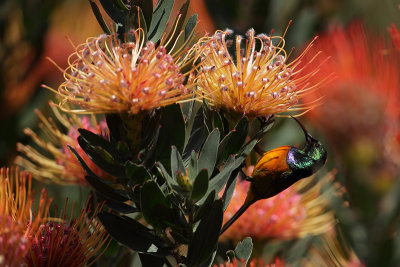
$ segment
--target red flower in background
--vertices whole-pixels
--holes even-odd
[[[330,31],[319,40],[308,54],[312,55],[321,50],[330,57],[328,63],[321,66],[319,72],[311,78],[317,80],[331,73],[335,73],[336,77],[335,81],[322,86],[320,92],[325,96],[323,104],[309,112],[309,117],[329,138],[333,146],[337,149],[351,153],[359,148],[363,151],[357,151],[357,157],[363,157],[362,161],[368,164],[375,161],[377,156],[381,161],[383,156],[387,156],[387,161],[400,161],[400,150],[398,145],[399,133],[400,101],[399,97],[400,81],[399,77],[400,65],[399,54],[395,52],[392,45],[387,43],[382,36],[375,36],[370,33],[358,22],[346,28],[338,27]],[[397,29],[393,26],[392,34],[395,45],[400,43]],[[320,97],[316,92],[304,96],[305,101]],[[319,64],[317,59],[308,67],[313,68],[313,64]]]

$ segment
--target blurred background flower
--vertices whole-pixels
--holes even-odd
[[[35,110],[35,112],[41,120],[39,127],[42,131],[40,135],[34,132],[29,128],[24,129],[24,133],[32,138],[37,147],[35,148],[29,145],[17,144],[17,149],[22,155],[16,157],[15,163],[33,174],[34,178],[42,182],[62,184],[72,184],[87,185],[85,178],[86,173],[82,168],[75,156],[73,155],[68,146],[75,148],[88,165],[90,169],[100,177],[105,178],[109,176],[92,162],[80,146],[76,138],[79,136],[78,128],[82,128],[103,136],[107,138],[109,132],[104,119],[98,122],[95,116],[80,116],[72,114],[68,114],[58,110],[54,103],[50,102],[49,104],[53,112],[53,116],[47,119],[39,110]]]
[[[329,201],[327,193],[321,192],[321,188],[325,185],[331,183],[333,179],[333,174],[329,173],[317,182],[315,178],[303,179],[279,194],[273,197],[259,201],[254,204],[221,236],[220,240],[231,240],[236,242],[240,241],[246,237],[251,236],[255,242],[263,241],[271,239],[282,239],[280,240],[301,238],[307,235],[319,235],[327,232],[333,228],[335,224],[335,220],[333,212],[328,209]],[[227,209],[224,215],[224,221],[227,221],[238,210],[245,200],[250,183],[243,181],[237,183],[234,193]]]

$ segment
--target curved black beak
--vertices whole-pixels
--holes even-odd
[[[314,139],[315,140],[307,131],[302,123],[296,118],[292,116],[291,116],[300,126],[302,129],[305,135],[306,141],[307,143],[311,143]]]

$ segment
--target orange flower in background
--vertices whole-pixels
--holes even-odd
[[[300,238],[309,235],[318,235],[327,232],[334,226],[335,222],[333,212],[328,210],[328,206],[329,200],[326,193],[321,192],[322,186],[329,183],[333,178],[333,172],[324,176],[321,180],[316,183],[314,179],[307,179],[301,180],[289,188],[274,197],[256,202],[233,224],[231,225],[221,237],[222,241],[228,239],[235,241],[241,240],[245,237],[249,236],[256,240],[281,239],[287,239]],[[227,209],[224,215],[224,222],[228,221],[233,214],[239,209],[246,197],[249,183],[245,181],[237,183],[234,193]]]
[[[389,51],[383,39],[370,34],[359,24],[354,24],[346,29],[338,27],[322,37],[312,50],[317,51],[323,48],[330,57],[329,64],[322,65],[319,73],[312,78],[317,79],[333,72],[336,76],[335,82],[324,85],[321,91],[325,96],[324,104],[310,112],[310,118],[316,121],[315,125],[320,125],[331,136],[335,136],[339,139],[347,140],[353,136],[359,138],[354,133],[369,134],[373,132],[385,131],[388,125],[396,121],[400,114],[399,96],[400,80],[398,76],[399,68],[398,58]],[[316,95],[309,95],[310,99]]]
[[[198,69],[199,73],[196,80],[198,96],[206,99],[212,106],[229,110],[252,117],[263,116],[290,111],[306,111],[315,106],[315,101],[304,104],[299,104],[300,98],[319,87],[327,77],[322,78],[318,81],[309,82],[310,78],[318,72],[318,66],[307,72],[304,68],[298,66],[307,52],[312,47],[313,41],[300,56],[288,63],[289,56],[284,49],[285,41],[283,36],[268,36],[264,34],[256,35],[252,28],[246,34],[246,39],[240,36],[236,36],[235,47],[235,55],[231,56],[228,51],[231,41],[226,38],[232,34],[232,30],[218,31],[213,36],[201,38],[197,45],[198,58],[202,60]],[[313,53],[311,57],[317,57],[318,53]]]
[[[64,72],[65,82],[61,84],[56,93],[62,97],[58,107],[65,111],[79,113],[108,113],[127,112],[131,114],[136,114],[144,110],[148,110],[172,104],[185,99],[191,96],[190,85],[185,87],[184,82],[189,73],[182,74],[181,69],[185,64],[187,54],[183,55],[184,49],[180,50],[171,55],[166,50],[164,45],[168,45],[171,40],[163,40],[159,46],[148,40],[145,44],[143,29],[139,28],[135,31],[131,31],[130,35],[136,40],[132,42],[120,43],[115,34],[107,35],[103,34],[94,38],[89,38],[87,42],[76,47],[75,52],[68,58],[69,66]],[[68,104],[75,104],[77,109]]]
[[[324,104],[310,111],[309,116],[316,126],[326,133],[335,147],[341,149],[355,150],[354,146],[369,150],[361,151],[357,156],[378,155],[386,154],[389,161],[395,160],[400,162],[400,150],[398,145],[400,124],[400,80],[399,76],[400,68],[400,54],[394,51],[391,44],[387,44],[382,37],[373,35],[366,30],[362,25],[357,23],[345,28],[339,27],[335,28],[321,38],[311,50],[310,54],[323,50],[330,56],[328,64],[322,65],[319,72],[310,79],[312,83],[333,72],[336,76],[335,82],[322,85],[321,91],[324,96]],[[304,97],[310,101],[321,96],[316,94],[310,94]],[[313,69],[313,64],[309,64],[308,68]],[[313,63],[319,66],[318,59]],[[388,149],[387,153],[381,150]]]
[[[79,134],[78,129],[83,128],[94,133],[107,136],[108,130],[105,120],[98,122],[95,117],[71,115],[61,114],[54,104],[50,103],[56,121],[50,118],[48,120],[40,111],[36,110],[36,114],[40,117],[41,122],[39,126],[42,130],[44,135],[41,137],[34,132],[30,128],[24,130],[25,134],[31,137],[40,150],[28,145],[18,144],[17,149],[25,156],[18,156],[15,161],[16,164],[23,167],[28,171],[33,174],[35,179],[44,182],[49,182],[61,184],[77,184],[86,185],[85,177],[86,173],[68,147],[69,146],[73,147],[85,161],[92,170],[101,177],[107,177],[109,176],[93,163],[79,145],[77,141]],[[61,124],[69,131],[66,133],[56,125]]]

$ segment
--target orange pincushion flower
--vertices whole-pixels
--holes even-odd
[[[34,175],[35,179],[44,182],[51,182],[61,184],[77,184],[86,185],[85,177],[86,173],[68,147],[70,146],[76,149],[76,150],[92,170],[101,177],[109,177],[98,167],[93,163],[79,145],[76,138],[79,136],[78,128],[83,128],[98,134],[107,135],[108,131],[105,120],[98,123],[93,115],[91,119],[87,116],[79,117],[72,114],[68,116],[61,114],[54,104],[50,103],[53,112],[58,123],[62,124],[68,131],[68,133],[63,132],[51,118],[46,119],[40,111],[36,110],[36,113],[39,117],[41,121],[40,127],[43,131],[44,137],[40,137],[29,128],[24,130],[25,134],[31,137],[34,142],[44,151],[44,153],[28,145],[17,144],[17,149],[27,157],[20,156],[16,158],[16,164],[20,165]],[[53,157],[48,157],[49,153]]]
[[[26,255],[25,260],[28,266],[58,266],[62,267],[73,266],[88,266],[97,260],[104,251],[104,246],[110,240],[107,233],[99,221],[95,219],[102,206],[98,206],[93,212],[89,207],[89,199],[85,207],[82,211],[78,219],[65,221],[65,209],[61,218],[48,218],[48,221],[41,225],[37,237],[31,239],[31,247],[30,252]],[[92,258],[98,256],[94,259]]]
[[[250,206],[242,216],[224,232],[220,239],[228,239],[238,241],[248,236],[258,240],[263,240],[276,238],[281,239],[285,239],[300,238],[310,234],[317,235],[326,232],[334,226],[334,216],[331,211],[327,211],[328,199],[324,194],[321,194],[321,183],[326,184],[329,180],[333,178],[332,174],[327,174],[322,180],[317,183],[311,179],[307,179],[301,180],[291,187],[271,198],[259,201]],[[249,183],[245,181],[237,183],[234,193],[227,209],[224,215],[224,221],[228,221],[233,214],[238,210],[243,203],[246,197]]]
[[[199,40],[197,47],[198,56],[201,60],[199,73],[196,79],[197,89],[196,93],[217,108],[224,108],[240,114],[252,117],[263,116],[290,111],[303,111],[312,108],[314,103],[298,104],[301,97],[319,86],[325,79],[310,84],[308,79],[317,72],[318,68],[306,73],[303,68],[299,68],[299,64],[312,43],[308,47],[304,53],[290,63],[287,62],[289,57],[284,50],[285,41],[283,36],[269,36],[262,34],[256,36],[254,30],[250,29],[246,34],[245,47],[241,47],[243,39],[240,35],[236,37],[236,53],[235,58],[230,55],[228,49],[230,41],[225,38],[232,33],[230,30],[218,31],[211,37],[204,37]]]
[[[143,29],[139,28],[129,33],[134,37],[135,41],[122,43],[117,39],[116,35],[107,35],[103,34],[94,38],[89,38],[87,42],[76,47],[76,51],[69,57],[69,66],[64,72],[65,82],[60,85],[57,94],[63,97],[59,104],[60,108],[65,111],[80,113],[106,113],[127,112],[131,114],[136,114],[144,110],[148,110],[172,104],[188,98],[191,94],[188,86],[184,85],[185,78],[188,74],[181,74],[181,68],[185,63],[186,58],[183,54],[184,50],[170,56],[163,44],[168,44],[171,40],[162,40],[159,46],[148,40],[145,44]],[[68,103],[76,105],[81,109],[72,108]]]
[[[388,157],[389,161],[397,159],[400,163],[400,151],[399,146],[391,146],[397,142],[400,131],[400,80],[399,76],[400,68],[400,54],[391,48],[392,44],[387,44],[382,37],[371,34],[360,23],[355,23],[346,28],[338,27],[321,37],[319,42],[313,47],[312,51],[324,50],[330,56],[329,63],[321,66],[319,73],[311,78],[317,80],[334,71],[336,77],[335,82],[324,84],[321,89],[324,95],[324,104],[310,111],[309,116],[328,136],[336,147],[343,149],[352,149],[352,145],[361,141],[369,146],[375,146],[372,150],[389,149]],[[318,98],[320,95],[310,94],[305,98]],[[375,151],[374,156],[386,153],[382,151]],[[386,145],[373,140],[385,140]],[[397,152],[393,151],[392,148],[397,148]],[[318,64],[318,60],[313,63]],[[308,67],[313,68],[310,64]]]
[[[394,120],[400,115],[399,95],[400,81],[398,76],[399,70],[398,58],[394,54],[389,55],[383,39],[369,34],[361,24],[354,24],[345,29],[339,27],[334,29],[325,36],[312,48],[316,51],[323,48],[330,57],[329,63],[322,66],[320,71],[314,78],[334,72],[337,77],[333,83],[325,84],[322,89],[326,99],[323,104],[310,112],[310,117],[318,121],[317,125],[321,124],[331,134],[341,138],[351,138],[351,133],[368,133],[375,131],[384,130],[385,115]],[[310,99],[316,95],[309,95]]]
[[[6,266],[18,266],[23,263],[25,254],[29,251],[31,245],[29,240],[35,236],[40,224],[47,216],[51,199],[48,200],[46,190],[42,191],[38,207],[34,213],[32,209],[33,201],[33,194],[31,191],[31,176],[27,177],[24,172],[19,173],[18,168],[1,168],[0,171],[0,264]]]

